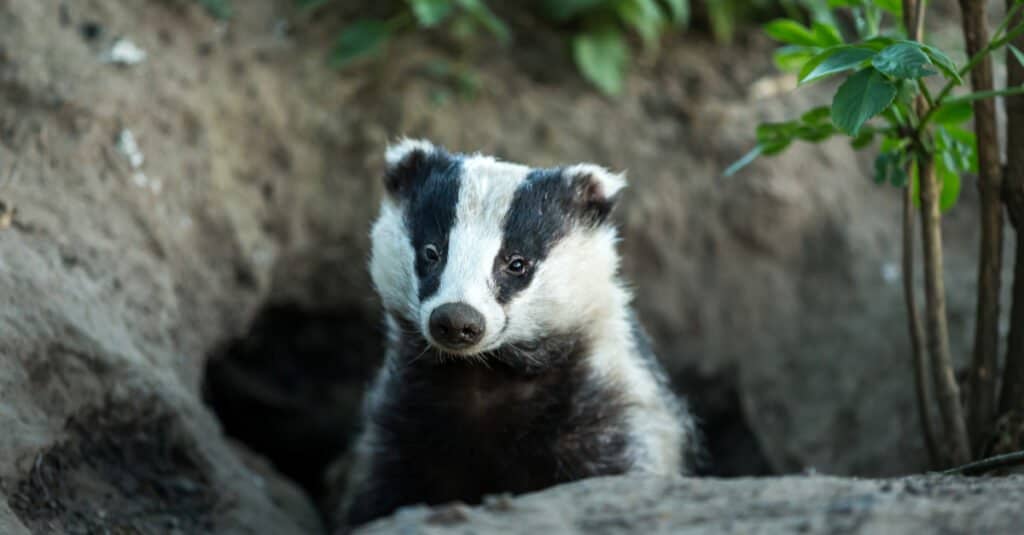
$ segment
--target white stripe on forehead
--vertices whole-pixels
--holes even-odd
[[[471,156],[463,161],[458,204],[456,214],[457,220],[469,225],[495,224],[500,227],[517,189],[531,171],[528,166],[498,161],[492,158],[483,156]]]
[[[425,312],[440,304],[460,301],[468,303],[484,315],[490,328],[499,327],[504,321],[500,306],[496,301],[491,278],[494,258],[499,252],[503,239],[503,223],[517,190],[532,170],[526,166],[503,162],[484,156],[470,156],[463,160],[455,222],[449,236],[447,260],[437,293],[428,301],[429,305],[424,307]]]

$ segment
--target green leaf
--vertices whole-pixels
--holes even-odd
[[[800,73],[799,79],[801,84],[815,81],[837,73],[861,67],[863,63],[871,59],[877,52],[868,48],[841,46],[825,50],[806,63]]]
[[[936,109],[931,119],[934,123],[941,124],[960,124],[970,119],[973,111],[970,103],[966,102],[947,102]]]
[[[728,167],[723,174],[727,177],[732,176],[737,172],[751,163],[762,153],[763,149],[760,144],[754,148]]]
[[[734,7],[731,2],[717,1],[705,2],[705,7],[712,31],[716,41],[720,43],[727,43],[731,42],[736,25]]]
[[[604,93],[611,95],[617,94],[621,91],[624,75],[624,71],[629,59],[629,50],[621,32],[615,27],[611,25],[605,25],[596,27],[586,32],[578,34],[573,38],[573,53],[575,62],[584,76]]]
[[[420,25],[424,27],[433,27],[442,21],[451,13],[454,6],[452,0],[408,0],[413,13]]]
[[[890,177],[889,178],[890,185],[899,188],[905,187],[909,179],[909,177],[904,167],[902,160],[899,160]]]
[[[794,132],[794,137],[801,140],[811,142],[819,142],[828,138],[837,133],[836,128],[830,123],[813,125],[803,124],[798,126]]]
[[[690,16],[690,4],[689,0],[662,0],[666,7],[672,22],[681,26],[685,26],[689,24]]]
[[[873,129],[863,129],[856,137],[851,140],[851,147],[857,150],[864,148],[871,144],[874,140],[875,132]]]
[[[812,28],[817,44],[824,47],[835,46],[843,44],[843,40],[837,28],[833,25],[821,22],[814,22]]]
[[[865,68],[848,78],[839,88],[833,100],[832,107],[832,119],[834,124],[848,134],[856,136],[864,122],[885,109],[891,104],[897,93],[897,88],[880,73],[872,68]]]
[[[901,185],[906,182],[906,176],[903,172],[900,153],[893,151],[881,152],[876,158],[875,156],[875,184],[881,185],[890,182],[894,185]]]
[[[894,133],[893,135],[889,135],[883,138],[880,149],[883,152],[894,152],[901,151],[909,146],[910,140],[905,138],[897,137],[896,138]]]
[[[766,33],[775,40],[785,43],[804,46],[819,46],[820,42],[814,32],[806,27],[792,20],[786,19],[778,19],[768,23],[765,27]]]
[[[487,5],[481,0],[455,0],[459,6],[469,13],[482,25],[486,28],[502,43],[508,43],[511,37],[511,33],[503,21],[495,15]]]
[[[905,123],[904,117],[898,106],[890,106],[880,114],[894,127],[906,124]]]
[[[756,135],[759,142],[763,145],[767,145],[782,140],[791,140],[799,124],[791,120],[786,122],[777,122],[761,123],[756,130]]]
[[[880,36],[876,36],[859,43],[858,46],[870,48],[876,51],[880,51],[889,46],[896,43],[896,40],[888,37]]]
[[[978,158],[976,134],[972,131],[959,126],[947,125],[941,126],[940,133],[946,133],[949,138],[955,140],[961,148],[958,149],[962,154],[961,158],[966,158],[967,165],[960,167],[965,171],[973,173],[978,173]]]
[[[905,116],[911,116],[910,112],[912,108],[914,100],[918,93],[919,89],[914,80],[902,79],[897,79],[892,82],[897,86],[898,90],[897,96],[895,100],[894,107],[898,107],[903,111]]]
[[[935,163],[936,169],[936,179],[939,181],[940,193],[939,203],[941,212],[945,213],[955,205],[959,198],[962,184],[960,175],[954,170],[949,168],[943,159],[937,159]]]
[[[773,60],[780,71],[790,72],[800,71],[805,65],[815,57],[819,49],[815,47],[791,46],[785,46],[776,50],[773,56]]]
[[[622,20],[639,34],[647,50],[655,49],[664,24],[662,13],[657,4],[656,0],[629,0],[616,4],[616,11]]]
[[[830,116],[831,110],[830,106],[820,106],[806,112],[801,117],[801,122],[811,124],[815,124],[830,121]]]
[[[872,58],[872,65],[879,71],[889,76],[902,79],[914,79],[934,74],[932,70],[927,68],[932,62],[918,45],[907,42],[892,45],[884,49]]]
[[[544,0],[541,6],[542,11],[550,18],[556,21],[565,22],[577,17],[590,10],[605,4],[607,0]]]
[[[958,84],[962,83],[963,81],[954,62],[944,53],[940,49],[924,44],[914,43],[918,44],[931,60],[934,65],[948,78],[955,81]]]
[[[791,143],[791,139],[774,143],[762,145],[762,153],[767,156],[778,154],[785,150]]]
[[[908,177],[904,169],[902,155],[898,152],[882,152],[876,158],[874,165],[875,174],[874,179],[875,183],[881,185],[881,184],[890,183],[894,186],[901,187],[905,185]]]
[[[1024,66],[1024,53],[1022,51],[1012,44],[1007,44],[1010,51],[1021,65]]]
[[[377,53],[382,49],[390,35],[390,30],[385,22],[374,19],[362,19],[352,24],[340,34],[330,56],[332,65],[337,68],[343,67],[360,58]]]
[[[829,106],[821,106],[808,111],[801,116],[800,121],[791,133],[792,136],[798,139],[811,142],[819,142],[830,137],[838,132],[832,123],[830,117],[831,110]]]
[[[975,140],[974,136],[968,136],[961,141],[961,133],[954,134],[955,128],[939,127],[935,138],[936,158],[941,159],[948,169],[958,173],[976,170],[977,160],[977,153]]]
[[[792,121],[787,122],[769,123],[763,123],[758,126],[756,132],[757,138],[763,154],[768,155],[776,154],[783,151],[792,142],[796,135],[799,127],[799,123]]]

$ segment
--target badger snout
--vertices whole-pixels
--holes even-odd
[[[429,319],[429,328],[431,337],[438,343],[450,349],[463,349],[471,346],[482,340],[485,330],[485,318],[479,311],[467,304],[460,302],[442,304],[432,312]]]

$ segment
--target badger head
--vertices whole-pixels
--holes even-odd
[[[479,155],[454,155],[425,141],[403,140],[386,151],[385,197],[372,231],[371,276],[390,318],[444,354],[479,355],[504,347],[517,347],[550,335],[580,332],[609,314],[617,287],[618,256],[615,250],[616,231],[607,219],[625,179],[596,165],[584,164],[558,168],[536,169]]]

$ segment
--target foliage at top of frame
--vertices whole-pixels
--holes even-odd
[[[692,0],[529,0],[518,6],[549,26],[567,31],[569,49],[580,74],[596,88],[608,95],[619,94],[636,47],[646,54],[656,53],[662,36],[670,32],[687,28],[692,16]],[[498,4],[492,0],[403,0],[387,18],[364,17],[341,29],[329,59],[334,67],[343,68],[362,59],[381,55],[394,36],[403,32],[422,30],[438,30],[447,32],[458,40],[467,41],[478,36],[490,36],[502,43],[510,43],[514,34],[506,22],[491,9]],[[727,42],[733,38],[738,22],[773,9],[783,9],[796,18],[804,12],[821,12],[827,0],[701,0],[699,6],[716,39]],[[229,18],[232,13],[231,0],[197,0],[216,18]],[[336,0],[295,0],[299,10],[313,11],[332,3]]]

